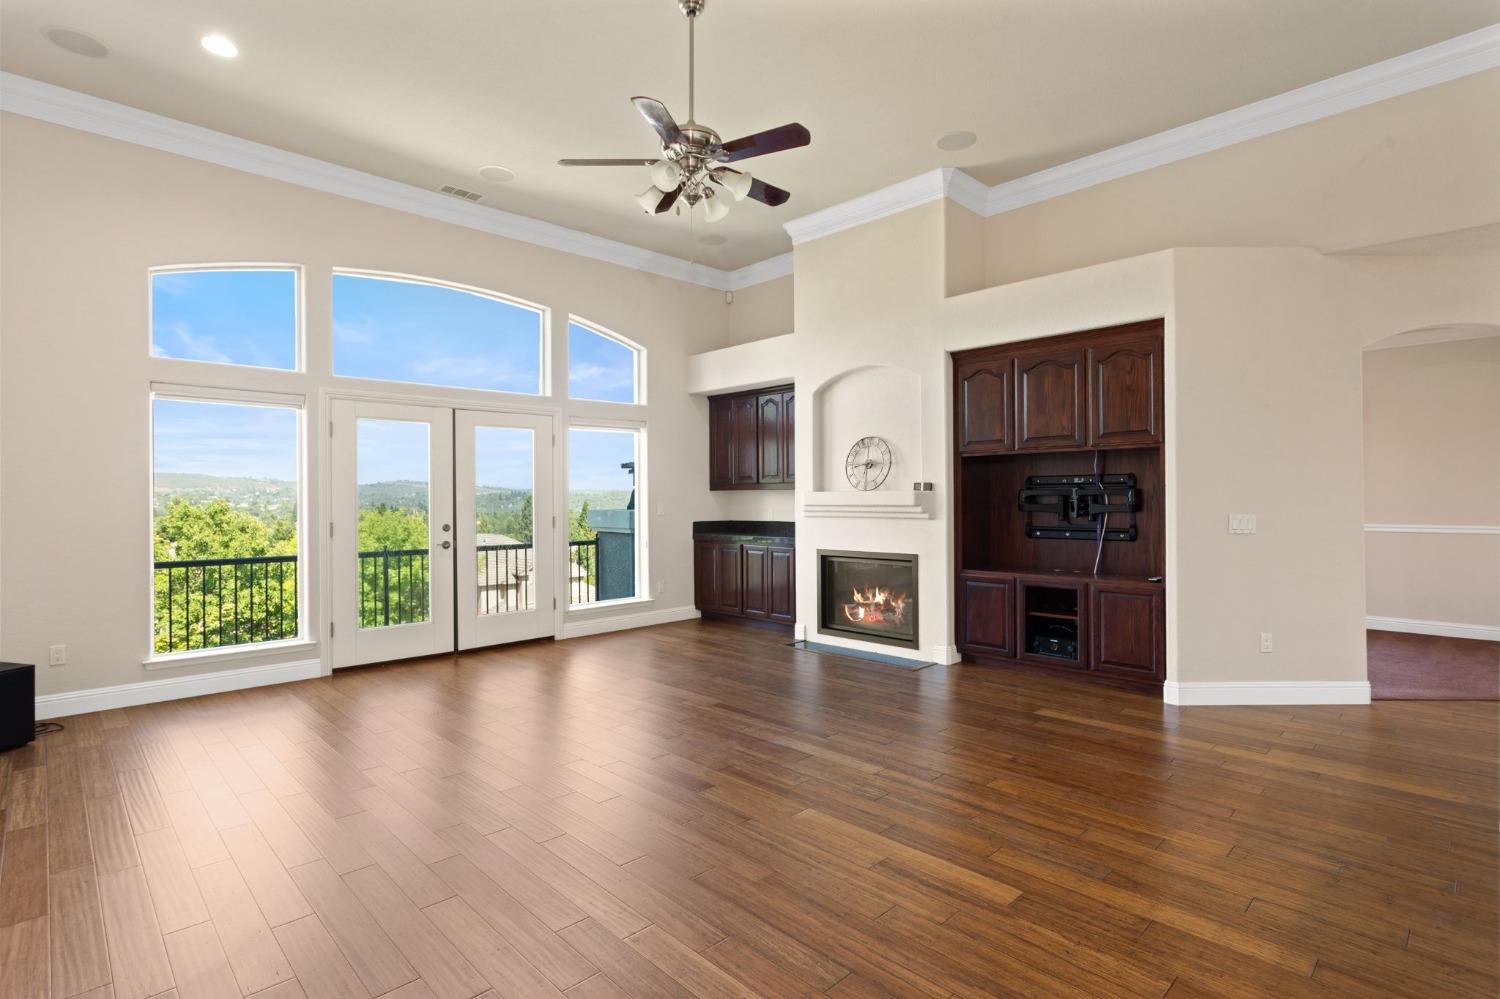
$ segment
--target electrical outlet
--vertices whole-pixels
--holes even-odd
[[[663,594],[665,589],[665,580],[659,580],[656,585],[656,593],[659,595]]]
[[[1257,534],[1256,515],[1252,514],[1229,514],[1229,534]]]
[[[49,647],[49,665],[54,667],[66,665],[67,660],[66,655],[66,645],[53,645]]]
[[[1273,652],[1273,638],[1272,633],[1261,633],[1260,638],[1260,644],[1259,651],[1264,654],[1269,654]]]

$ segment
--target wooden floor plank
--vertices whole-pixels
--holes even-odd
[[[1175,709],[1147,696],[968,664],[910,672],[792,649],[778,633],[699,620],[557,643],[539,642],[351,671],[316,680],[87,715],[0,759],[0,996],[113,999],[255,993],[258,999],[691,996],[1062,995],[1161,996],[1495,995],[1500,989],[1500,720],[1491,703],[1398,701],[1358,706]]]

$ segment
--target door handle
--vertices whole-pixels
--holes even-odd
[[[445,549],[449,549],[451,546],[451,542],[446,540],[441,543],[441,548]]]

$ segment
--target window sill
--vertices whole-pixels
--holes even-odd
[[[655,603],[654,597],[634,597],[592,602],[587,604],[571,605],[567,608],[567,614],[571,616],[581,614],[586,614],[595,610],[604,610],[642,606],[649,606]]]
[[[268,656],[301,651],[317,651],[318,641],[310,639],[294,639],[250,645],[198,650],[149,656],[142,660],[143,667],[148,670],[159,670],[197,666],[212,663],[262,659]]]

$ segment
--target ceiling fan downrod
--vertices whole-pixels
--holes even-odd
[[[688,60],[689,82],[688,92],[689,108],[687,124],[695,124],[695,42],[694,29],[696,17],[702,10],[706,0],[679,0],[679,5],[689,24]]]

